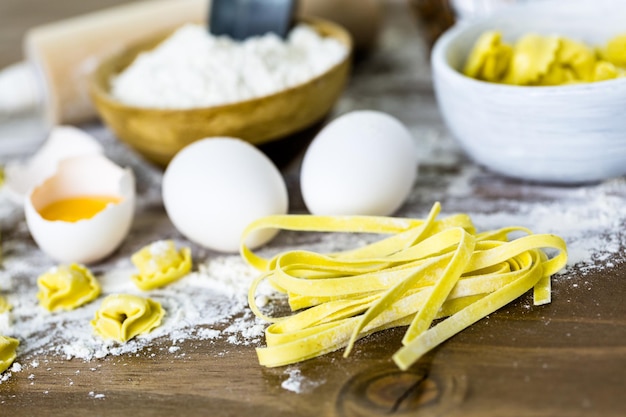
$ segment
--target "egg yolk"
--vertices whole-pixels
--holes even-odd
[[[59,200],[52,203],[39,210],[40,215],[45,219],[51,221],[61,221],[74,222],[85,219],[89,219],[93,217],[111,203],[116,204],[120,202],[121,198],[117,197],[101,196],[90,196],[88,197],[77,197]]]

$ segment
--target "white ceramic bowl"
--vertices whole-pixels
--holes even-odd
[[[442,116],[450,131],[473,160],[489,169],[507,176],[533,181],[574,184],[597,181],[626,174],[626,78],[585,84],[549,87],[528,87],[503,85],[480,81],[464,76],[460,71],[476,39],[486,30],[496,29],[502,32],[504,41],[511,43],[526,33],[558,34],[577,39],[594,46],[603,44],[614,35],[626,33],[626,1],[620,0],[543,0],[508,7],[483,19],[457,24],[438,39],[431,55],[435,92]]]

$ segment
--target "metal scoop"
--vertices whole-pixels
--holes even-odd
[[[296,6],[296,0],[212,0],[210,9],[209,28],[210,33],[217,36],[226,35],[237,40],[243,40],[252,36],[259,36],[271,32],[283,38],[285,37],[292,25]]]

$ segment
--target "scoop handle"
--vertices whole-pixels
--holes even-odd
[[[252,36],[260,36],[270,32],[284,38],[287,34],[293,23],[296,6],[296,0],[213,0],[209,11],[208,24],[210,33],[216,36],[226,35],[236,40],[243,40]]]

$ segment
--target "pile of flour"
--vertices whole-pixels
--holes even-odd
[[[179,109],[220,105],[269,95],[305,82],[321,74],[345,58],[348,52],[346,47],[335,39],[322,37],[307,25],[297,25],[284,40],[272,33],[238,42],[223,36],[217,37],[210,34],[204,26],[188,24],[182,27],[153,50],[140,54],[130,66],[111,81],[111,94],[124,103],[141,107]]]

